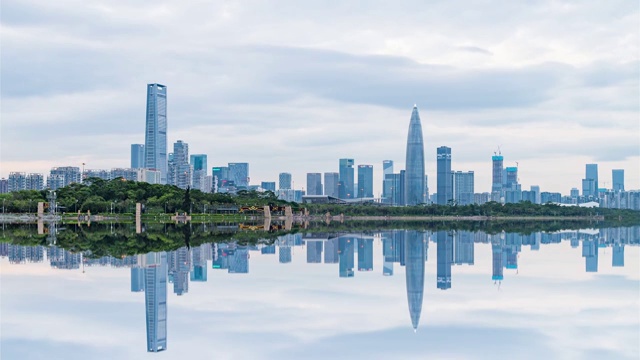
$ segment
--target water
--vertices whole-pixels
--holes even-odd
[[[492,234],[462,230],[380,230],[318,232],[311,229],[281,236],[264,244],[246,240],[251,235],[229,234],[244,240],[207,243],[195,228],[147,228],[146,244],[125,225],[80,227],[53,230],[55,245],[29,246],[0,243],[2,359],[137,359],[141,358],[300,359],[412,359],[435,358],[466,359],[637,359],[640,352],[640,246],[640,227],[572,230],[523,234],[491,230]],[[14,227],[3,234],[20,244],[51,241],[53,233],[38,235],[34,228]],[[149,238],[161,238],[170,249],[136,255],[95,257],[95,253],[149,247]],[[67,251],[73,239],[87,248],[80,254]],[[176,247],[172,240],[187,238],[191,246]]]

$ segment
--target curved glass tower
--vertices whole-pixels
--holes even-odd
[[[417,231],[407,231],[406,234],[404,252],[405,250],[406,278],[406,286],[409,311],[413,329],[417,330],[420,318],[422,308],[424,287],[425,259],[425,247],[423,234]]]
[[[405,205],[415,205],[425,202],[425,173],[423,137],[421,123],[418,111],[417,105],[414,105],[411,117],[409,128],[407,141],[406,160],[405,187]]]

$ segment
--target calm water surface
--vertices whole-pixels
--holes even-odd
[[[71,253],[58,246],[25,246],[0,243],[1,301],[1,359],[131,359],[150,358],[173,359],[389,359],[638,359],[640,352],[640,246],[640,227],[521,234],[506,232],[492,235],[481,232],[393,230],[362,233],[297,233],[279,237],[273,245],[240,245],[231,240],[133,256],[93,258],[89,254]]]

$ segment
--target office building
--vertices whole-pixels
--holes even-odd
[[[276,183],[274,182],[261,182],[261,187],[266,191],[271,191],[275,193],[276,189]]]
[[[292,259],[292,250],[290,245],[281,245],[278,247],[278,251],[279,263],[285,264],[283,263],[291,263]]]
[[[339,263],[339,242],[337,237],[332,239],[327,239],[324,243],[324,263]]]
[[[227,167],[213,167],[212,170],[212,176],[217,179],[217,187],[221,187],[226,186],[226,182],[228,181],[229,177],[229,168]]]
[[[625,190],[624,185],[624,169],[613,169],[612,172],[612,188],[614,192],[618,192],[623,191]]]
[[[138,181],[139,173],[138,169],[126,168],[112,168],[109,173],[110,179],[116,179],[120,178],[129,181]]]
[[[141,267],[132,267],[131,270],[131,292],[140,292],[144,291],[145,281],[145,269]]]
[[[212,186],[207,183],[207,174],[208,170],[207,161],[207,154],[191,154],[189,162],[193,170],[192,183],[192,188],[199,190],[203,192],[211,192],[211,188]]]
[[[338,240],[339,244],[338,248],[339,264],[339,277],[354,277],[354,246],[355,238],[349,237],[340,237]]]
[[[582,180],[582,184],[583,196],[588,199],[591,198],[598,198],[598,171],[597,164],[586,164],[585,174],[585,178]]]
[[[154,254],[157,260],[145,267],[145,298],[146,316],[147,348],[147,352],[157,352],[167,350],[167,254],[163,252]]]
[[[161,174],[161,181],[163,184],[167,183],[168,158],[167,149],[168,145],[167,140],[167,90],[166,86],[159,84],[147,84],[146,124],[144,149],[145,153],[144,158],[144,164],[145,168],[159,170]]]
[[[386,179],[387,175],[392,175],[393,173],[393,166],[394,162],[391,160],[384,160],[383,163],[383,181],[382,198],[382,202],[387,204],[391,203],[391,194],[387,193],[387,189],[389,188],[386,183]]]
[[[234,184],[237,189],[246,189],[249,184],[249,163],[228,163],[229,174],[229,180],[234,182]]]
[[[73,183],[82,183],[82,177],[79,167],[66,166],[68,167],[55,167],[50,170],[50,177],[55,177],[53,178],[61,179],[62,186],[59,187],[64,187],[69,185]]]
[[[532,194],[533,201],[531,201],[532,203],[537,204],[541,204],[541,196],[540,187],[536,185],[532,185],[531,187],[530,185],[530,191]]]
[[[355,197],[354,188],[354,159],[339,159],[339,181],[338,185],[339,189],[339,197],[342,199],[350,199]]]
[[[451,288],[451,270],[453,259],[453,244],[452,233],[445,231],[438,231],[436,235],[437,241],[437,288],[443,290]]]
[[[358,165],[358,191],[357,198],[373,198],[373,165]]]
[[[373,271],[373,238],[358,238],[358,271]]]
[[[405,246],[404,249],[404,258],[406,262],[406,268],[405,272],[406,278],[406,287],[409,311],[411,321],[413,329],[416,330],[419,324],[423,300],[424,286],[425,264],[426,252],[423,234],[416,231],[403,231],[406,240],[402,242]]]
[[[322,263],[322,258],[323,242],[321,241],[307,241],[306,245],[307,255],[307,263]]]
[[[387,195],[387,203],[393,205],[405,205],[404,198],[405,190],[404,192],[405,179],[405,170],[401,170],[399,174],[391,174],[385,175],[385,191]]]
[[[406,152],[405,187],[404,201],[406,205],[417,205],[425,202],[425,175],[424,148],[422,128],[417,106],[414,105],[410,121],[407,142]]]
[[[518,168],[516,167],[507,167],[506,170],[506,181],[504,187],[505,190],[514,190],[515,188],[518,184]]]
[[[308,195],[323,195],[322,178],[322,174],[320,173],[307,173],[307,191],[306,191]]]
[[[453,197],[455,204],[460,205],[468,205],[474,203],[474,172],[472,171],[464,172],[460,171],[452,172],[453,184]]]
[[[278,179],[278,189],[281,190],[291,190],[292,188],[292,175],[289,173],[284,172],[279,174]]]
[[[189,148],[188,144],[179,139],[176,143],[174,143],[172,156],[170,156],[170,165],[167,177],[169,185],[174,185],[182,189],[185,189],[191,186],[193,173],[192,167],[189,163]]]
[[[497,193],[499,198],[501,196],[503,183],[503,155],[495,155],[491,157],[493,166],[492,171],[492,194]]]
[[[140,168],[144,168],[144,159],[145,155],[144,148],[144,144],[131,144],[131,152],[130,167],[136,169]]]
[[[329,173],[324,173],[324,195],[333,197],[338,198],[339,196],[339,173],[331,172],[327,172]]]
[[[437,200],[437,204],[442,205],[450,204],[454,201],[453,192],[453,180],[451,174],[451,148],[444,146],[437,148],[437,186],[436,190]]]

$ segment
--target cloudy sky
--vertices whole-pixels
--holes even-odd
[[[640,189],[640,89],[640,6],[637,1],[550,1],[496,2],[428,1],[307,2],[293,1],[191,1],[3,0],[1,10],[1,177],[12,171],[48,172],[51,166],[82,165],[91,168],[129,167],[130,143],[144,143],[146,83],[158,82],[168,86],[169,144],[179,139],[189,143],[191,153],[208,153],[210,166],[249,161],[251,182],[276,181],[278,172],[292,172],[296,188],[306,187],[306,172],[337,171],[339,157],[355,158],[356,164],[373,164],[377,196],[381,189],[381,162],[387,158],[396,161],[395,171],[404,168],[406,139],[412,104],[418,104],[424,130],[426,166],[431,192],[435,192],[435,155],[437,146],[452,146],[453,170],[476,171],[476,192],[490,191],[491,154],[500,147],[507,166],[519,165],[522,188],[538,184],[545,191],[561,191],[580,186],[585,163],[598,162],[601,187],[611,187],[611,168],[625,168],[626,189]]]

